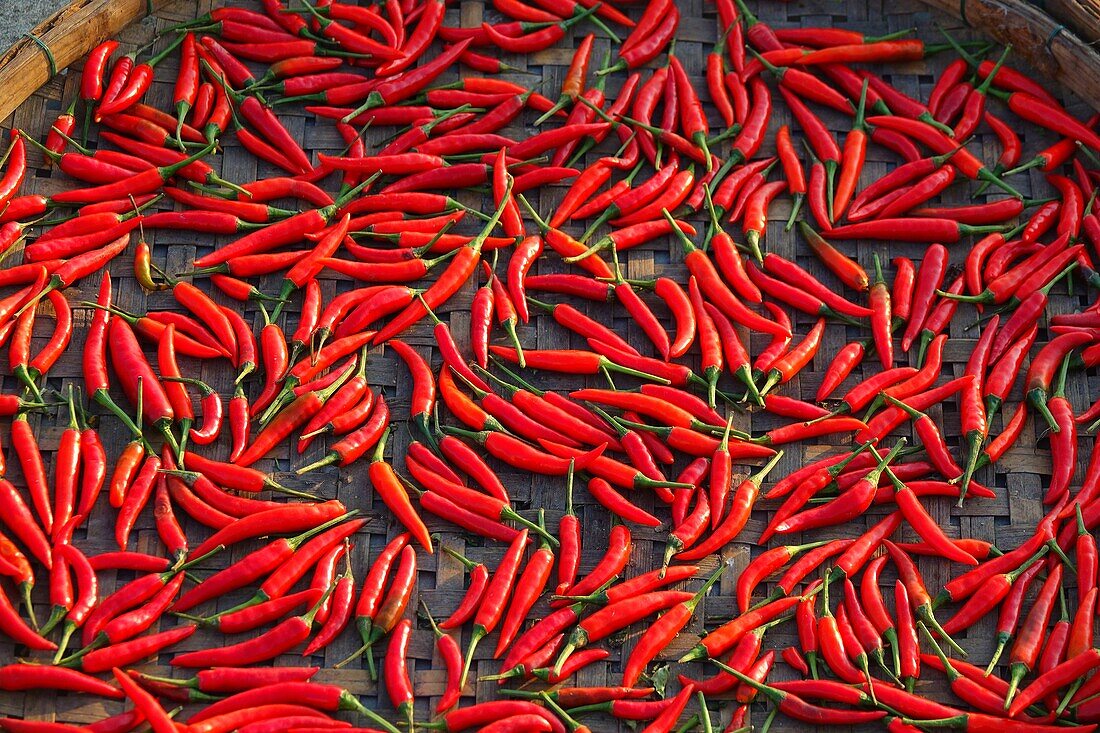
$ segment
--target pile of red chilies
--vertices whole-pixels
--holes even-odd
[[[608,730],[617,718],[653,731],[747,731],[750,704],[817,726],[875,723],[897,733],[946,728],[1007,733],[1095,729],[1100,713],[1100,649],[1095,647],[1100,450],[1077,480],[1078,424],[1095,431],[1100,410],[1068,401],[1067,375],[1100,366],[1100,297],[1083,311],[1047,316],[1051,288],[1076,281],[1100,289],[1095,117],[1083,123],[992,46],[924,43],[905,32],[877,38],[838,28],[772,28],[736,0],[716,0],[717,41],[706,56],[704,92],[675,53],[675,1],[493,0],[493,23],[458,28],[444,0],[395,0],[375,5],[262,1],[262,9],[228,7],[161,34],[158,55],[122,54],[111,40],[90,53],[73,101],[42,142],[14,131],[0,177],[0,249],[23,257],[0,272],[0,337],[21,390],[0,395],[18,483],[0,477],[0,630],[20,656],[0,668],[0,690],[80,693],[131,702],[122,713],[88,725],[0,718],[6,731],[290,731],[430,729],[503,732]],[[1017,443],[1031,415],[1050,446],[1044,518],[1014,549],[946,533],[921,500],[983,502],[999,493],[974,477]],[[357,463],[394,520],[391,540],[362,568],[351,557],[367,518],[253,466],[296,438],[298,473]],[[352,663],[380,682],[397,715],[381,714],[310,666],[271,666],[276,657],[311,657],[358,634]],[[469,573],[458,608],[411,608],[420,562],[438,546]],[[580,36],[557,100],[498,76],[510,61],[554,47]],[[737,577],[725,576],[736,607],[711,607],[697,644],[677,640],[726,568],[733,542],[761,545]],[[69,287],[87,294],[82,384],[58,390],[49,370],[74,343]],[[166,228],[195,233],[201,254],[188,274],[159,268],[144,233]],[[924,100],[912,98],[879,74],[942,51],[955,55]],[[623,276],[623,252],[657,240],[683,250],[683,264],[648,282]],[[366,364],[391,349],[411,376],[409,415],[394,415]],[[414,634],[431,635],[447,683],[430,711],[407,659]],[[134,277],[163,307],[136,314],[117,308],[107,268],[131,259]],[[517,511],[498,466],[554,484],[561,502]],[[280,109],[296,102],[334,135],[331,154],[308,155]],[[641,574],[631,563],[633,526],[668,533],[663,566]],[[209,161],[228,144],[254,155],[266,177],[250,182],[225,180]],[[987,667],[970,663],[955,637],[995,613],[995,652]],[[79,548],[91,512],[113,512],[117,551],[88,556]],[[20,191],[37,150],[73,184],[49,196]],[[765,245],[796,225],[827,281]],[[780,446],[828,437],[837,447],[779,476]],[[581,686],[574,675],[602,667],[629,627],[617,686]],[[55,410],[64,426],[49,469],[29,416]],[[499,695],[467,706],[474,658],[498,671]],[[548,314],[571,349],[532,349],[531,312]],[[146,98],[161,60],[179,62],[169,111]],[[589,527],[599,504],[616,520],[606,537],[584,532],[572,499],[585,486]],[[975,340],[947,343],[961,302],[982,313]],[[829,359],[811,402],[786,387],[814,360]],[[95,425],[114,419],[133,435],[117,456],[107,454]],[[1041,170],[1051,196],[1027,201],[1012,184],[1025,169]],[[571,393],[536,387],[539,371],[595,378]],[[884,279],[885,246],[900,241],[927,244],[921,260],[892,257],[892,282]],[[957,400],[963,440],[956,451],[933,415]],[[898,164],[877,181],[862,173],[869,147],[888,150]],[[415,435],[404,456],[385,457],[392,419],[407,423]],[[196,377],[225,363],[236,373],[229,399]],[[934,596],[915,558],[941,558],[949,581]],[[428,528],[474,539],[487,563],[463,557]],[[135,552],[132,534],[151,513],[161,551]],[[834,354],[818,354],[828,326],[859,335]],[[1055,140],[1026,160],[1018,131],[1026,126]],[[858,263],[844,251],[855,238],[880,242],[872,262]],[[777,416],[764,435],[739,430],[747,410]],[[914,686],[944,677],[953,698],[936,702]],[[818,116],[824,109],[853,119],[841,141]],[[1001,145],[996,161],[968,142],[986,128]],[[976,203],[947,207],[939,195],[971,184]],[[181,674],[162,677],[140,666],[164,653]],[[456,200],[460,189],[488,192],[486,213]],[[456,335],[442,311],[468,310],[469,334]],[[797,644],[771,649],[765,632],[782,624]],[[607,325],[620,308],[633,323],[630,342]],[[947,349],[970,352],[961,375],[944,366]],[[788,223],[768,222],[778,197],[790,198]],[[772,129],[772,104],[786,104],[793,123]],[[50,314],[54,330],[39,349],[35,321]],[[364,142],[366,126],[393,131],[377,146]],[[499,667],[474,651],[489,636]],[[334,297],[322,296],[321,278],[343,284]],[[355,727],[336,712],[349,710],[372,727]],[[410,333],[435,342],[431,351],[411,345]],[[795,337],[796,314],[813,327]]]

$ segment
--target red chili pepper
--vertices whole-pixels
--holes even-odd
[[[819,349],[825,326],[825,320],[819,318],[813,327],[796,347],[780,358],[776,360],[768,370],[764,384],[760,387],[760,393],[765,394],[777,384],[786,383],[795,377],[809,362]]]
[[[689,503],[692,495],[696,496],[694,509],[688,515],[686,502],[683,510],[684,516],[678,521],[674,521],[674,525],[666,543],[665,558],[662,565],[666,566],[677,552],[693,547],[702,536],[709,524],[710,516],[710,506],[705,492],[701,488],[694,491],[682,491],[676,497],[686,496]]]
[[[1073,156],[1076,149],[1076,140],[1071,137],[1063,137],[1062,139],[1046,148],[1028,161],[1006,172],[1006,176],[1038,167],[1045,172],[1051,172],[1059,168]],[[1098,121],[1096,114],[1085,123],[1090,129],[1094,127]]]
[[[90,652],[81,658],[80,663],[83,670],[89,673],[104,672],[119,665],[128,665],[149,657],[189,637],[196,631],[197,627],[192,625],[186,625],[117,644]]]
[[[49,485],[39,445],[25,413],[19,413],[13,421],[11,427],[11,436],[12,446],[16,453],[35,511],[39,518],[41,527],[48,533],[52,530],[54,522],[53,517],[53,504],[49,492]]]
[[[369,425],[370,430],[360,429],[332,447],[332,451],[326,459],[321,459],[330,463],[340,461],[348,463],[356,459],[372,447],[375,449],[371,460],[370,469],[371,482],[384,501],[429,553],[432,553],[432,545],[427,531],[409,500],[406,492],[390,465],[382,459],[388,429],[386,427],[387,420],[380,420],[378,429]],[[385,401],[381,397],[375,414],[385,413],[388,419],[388,409],[384,409]],[[376,435],[372,440],[368,435]],[[299,468],[300,473],[305,471]]]
[[[477,644],[499,624],[504,614],[505,606],[512,591],[527,542],[527,530],[523,529],[515,536],[488,584],[485,592],[474,618],[474,631],[464,661],[459,686],[463,686],[470,667]]]
[[[85,63],[82,72],[80,97],[86,103],[95,102],[102,98],[103,92],[103,84],[106,67],[110,57],[120,44],[116,40],[106,40],[93,49]],[[89,108],[88,116],[90,119],[90,112],[91,104],[86,104]]]
[[[516,581],[508,612],[504,619],[494,657],[499,657],[513,642],[523,622],[527,617],[549,579],[554,562],[554,553],[549,545],[544,540],[538,549],[529,559],[523,572]]]
[[[72,137],[76,122],[74,114],[76,100],[75,97],[65,112],[56,118],[47,135],[45,148],[54,153],[63,153],[68,145],[68,138]]]
[[[1027,707],[1068,683],[1081,679],[1090,671],[1100,664],[1100,650],[1087,649],[1041,675],[1012,700],[1008,713],[1012,717],[1018,717]]]
[[[804,550],[817,548],[827,544],[827,540],[799,545],[788,545],[770,549],[753,560],[737,579],[736,595],[738,607],[742,613],[748,610],[754,590],[762,581],[774,572],[784,566],[793,558]]]
[[[895,487],[895,501],[908,522],[914,529],[928,544],[937,549],[940,556],[968,565],[977,565],[978,561],[969,553],[957,546],[947,538],[938,524],[921,505],[914,492],[898,479],[888,467],[886,473]]]
[[[684,247],[685,259],[691,274],[695,276],[702,291],[712,303],[731,319],[749,328],[777,335],[786,335],[786,330],[779,325],[749,310],[729,289],[722,281],[709,258],[690,241],[678,228],[674,228],[674,233]],[[666,220],[671,221],[671,216],[665,211]]]
[[[386,651],[382,672],[387,683],[387,693],[390,701],[411,727],[413,723],[414,705],[414,696],[412,682],[408,672],[407,657],[409,640],[411,636],[412,626],[411,620],[406,618],[399,621],[396,625]],[[442,8],[443,2],[437,3]]]
[[[617,491],[605,480],[599,477],[595,477],[589,481],[589,492],[596,501],[624,521],[629,521],[652,527],[660,526],[661,521],[652,515],[630,502],[627,498]]]
[[[470,584],[462,601],[452,614],[440,624],[440,628],[447,630],[458,628],[473,618],[483,597],[489,581],[489,571],[483,563],[473,563],[447,547],[443,547],[444,551],[463,564],[470,572]]]
[[[12,518],[9,524],[12,534],[19,539],[32,555],[48,569],[53,567],[51,545],[20,494],[8,480],[0,480],[0,505]],[[24,596],[28,599],[33,580],[33,574],[29,567],[20,562],[22,567],[20,589]],[[7,547],[8,542],[5,537],[5,555],[16,557]]]
[[[913,560],[889,540],[883,541],[899,573],[898,584],[904,587],[909,606],[918,618],[928,626],[936,629],[944,640],[958,653],[965,654],[951,638],[940,626],[934,615],[931,601],[919,572]],[[899,618],[899,640],[904,629],[906,638],[910,635],[911,622],[903,626]],[[904,641],[903,646],[902,662],[904,675],[909,641]],[[916,646],[915,628],[910,639],[914,642],[912,651],[915,657],[917,650]]]
[[[0,668],[0,689],[11,691],[44,690],[64,690],[107,697],[111,699],[122,699],[123,693],[107,683],[75,670],[52,666],[31,664],[10,664]]]
[[[7,205],[19,190],[26,174],[26,152],[23,138],[16,131],[12,130],[12,141],[9,149],[5,155],[7,162],[7,167],[0,179],[0,206]],[[54,201],[58,200],[55,194]]]
[[[648,34],[639,34],[638,28],[642,27],[641,21],[627,40],[628,44],[631,38],[637,38],[636,42],[630,45],[624,44],[619,51],[620,61],[596,73],[602,76],[619,70],[636,68],[645,64],[661,53],[671,40],[679,24],[680,14],[675,4],[669,4],[664,11],[656,14],[657,24],[649,28]]]
[[[1061,566],[1057,566],[1048,576],[1020,631],[1010,653],[1010,667],[1012,678],[1006,692],[1009,699],[1014,696],[1016,688],[1028,670],[1034,668],[1038,660],[1042,638],[1052,611],[1055,595],[1060,591],[1062,572]],[[1011,636],[1011,628],[1006,632],[998,634],[998,645],[990,669],[995,664],[1008,640]],[[1033,577],[1041,566],[1035,565],[1024,577]],[[1014,601],[1005,603],[1004,608],[1014,604],[1018,615],[1019,603]],[[1026,583],[1021,582],[1016,585],[1025,589],[1021,592],[1026,592]],[[1013,588],[1013,598],[1017,595],[1017,587]],[[1011,623],[1015,626],[1015,618]]]
[[[866,349],[862,342],[851,342],[838,352],[825,370],[825,376],[815,397],[818,402],[825,400],[852,372],[862,361]]]
[[[1001,407],[1019,375],[1023,360],[1035,340],[1037,333],[1037,327],[1033,325],[1017,340],[993,366],[986,378],[983,388],[983,398],[985,402],[988,422]]]
[[[161,461],[155,454],[149,454],[145,458],[139,470],[130,485],[120,508],[115,527],[115,537],[121,551],[126,550],[129,538],[138,517],[152,495]]]
[[[629,558],[630,550],[632,545],[631,534],[628,528],[622,525],[616,525],[612,530],[609,539],[608,549],[595,568],[584,578],[569,588],[570,596],[582,596],[592,593],[619,574],[624,568]]]

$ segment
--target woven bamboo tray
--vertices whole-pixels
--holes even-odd
[[[1042,512],[1039,497],[1050,463],[1039,425],[1029,423],[1018,446],[978,479],[997,490],[997,499],[969,503],[960,511],[946,501],[931,501],[930,509],[950,535],[980,538],[1011,548],[1030,535]],[[925,41],[937,42],[936,24],[971,35],[953,18],[915,2],[756,2],[752,7],[773,26],[844,26],[876,35],[917,27]],[[338,498],[371,520],[354,540],[353,563],[359,581],[380,549],[398,529],[384,506],[373,499],[362,462],[343,472],[323,471],[298,484]],[[774,506],[762,503],[739,540],[702,564],[699,577],[709,575],[719,560],[732,565],[698,611],[697,617],[662,658],[671,661],[692,646],[704,624],[710,628],[732,616],[734,579],[758,548],[753,544]],[[0,693],[0,715],[80,723],[120,711],[121,705],[73,695],[23,695]],[[455,608],[466,587],[462,567],[444,554],[419,554],[419,584],[409,611],[422,599],[439,617]],[[6,123],[42,138],[51,121],[77,93],[79,63],[50,80],[23,103]],[[368,375],[374,388],[384,390],[396,420],[391,451],[399,468],[411,433],[400,421],[408,412],[410,383],[403,365],[384,349],[370,356]],[[704,58],[715,38],[714,7],[703,0],[684,0],[676,53],[701,89]],[[565,507],[563,482],[501,470],[520,512],[532,519],[544,507],[548,525],[555,526]],[[410,647],[419,720],[426,720],[443,689],[445,675],[433,653],[433,634],[421,620]],[[575,30],[555,48],[526,58],[507,58],[531,74],[512,77],[554,96],[581,33]],[[163,6],[118,34],[127,51],[148,41],[156,31],[202,15],[214,5],[210,0],[184,0]],[[662,273],[686,281],[679,244],[663,240],[631,251],[623,260],[627,277],[649,278]],[[195,254],[209,250],[214,241],[189,232],[150,231],[155,262],[170,273],[186,270]],[[610,516],[579,487],[574,499],[585,529],[582,572],[592,567],[605,550]],[[281,106],[279,115],[309,151],[334,153],[343,147],[331,125],[308,116],[299,106]],[[782,232],[789,201],[774,204],[765,246],[831,281],[796,236]],[[856,333],[830,324],[818,357],[784,391],[811,400],[830,357]],[[975,337],[973,307],[963,306],[950,326],[943,379],[960,376]],[[119,306],[131,310],[172,308],[171,298],[162,294],[144,295],[134,280],[128,256],[111,264]],[[373,684],[361,666],[325,670],[315,679],[342,685],[361,697],[366,705],[391,714],[383,683]],[[948,58],[943,55],[889,70],[887,78],[901,90],[924,98]],[[50,374],[48,385],[59,390],[81,382],[80,353],[91,311],[78,306],[73,346]],[[617,684],[623,652],[629,653],[641,626],[610,641],[611,659],[584,669],[575,680],[578,685]],[[247,154],[231,140],[214,163],[227,180],[245,181],[278,173]],[[471,541],[454,527],[428,516],[428,523],[446,545],[494,567],[504,550],[497,544]],[[659,567],[667,529],[635,529],[630,575]],[[114,513],[100,506],[75,539],[88,555],[113,549]],[[520,336],[528,348],[583,347],[548,318],[535,315]],[[772,475],[773,481],[843,442],[838,438],[791,446]],[[48,194],[72,185],[33,152],[24,191]],[[471,281],[441,313],[461,341],[468,332],[468,303],[476,285]],[[578,302],[578,306],[635,342],[645,339],[623,312]],[[65,423],[64,415],[31,416],[49,462]],[[923,247],[861,242],[845,246],[864,264],[874,252],[919,258]],[[470,25],[497,18],[477,0],[465,0],[448,11],[448,23]],[[975,660],[987,659],[992,649],[992,618],[971,629],[962,641]],[[931,411],[955,450],[960,447],[957,403],[949,400]],[[227,399],[232,391],[230,371],[187,362],[183,369],[214,385]],[[148,101],[170,109],[174,59],[160,67]],[[1091,374],[1073,378],[1068,396],[1079,409],[1100,394],[1100,382]],[[355,633],[348,631],[312,662],[330,668],[356,647]],[[130,547],[155,553],[160,551],[150,510],[140,521]],[[890,170],[897,163],[890,152],[871,146],[863,185]],[[789,542],[856,535],[886,513],[876,508],[859,522]],[[780,424],[777,418],[760,412],[738,413],[734,426],[758,433]],[[112,462],[128,438],[118,422],[107,418],[100,427]],[[1068,293],[1064,285],[1052,292],[1049,313],[1071,312],[1083,306],[1082,293]],[[499,671],[491,657],[495,634],[480,646],[470,679]],[[919,565],[930,588],[939,588],[947,578],[947,567],[940,561],[921,559]],[[531,192],[530,201],[542,213],[551,210],[565,189],[557,186]],[[572,389],[583,385],[580,378],[532,373],[538,387]],[[462,705],[495,697],[496,683],[472,681]],[[255,545],[237,547],[196,570],[202,575],[241,557]],[[284,453],[259,465],[283,473],[301,461],[284,445]],[[1043,178],[1034,172],[1017,183],[1026,196],[1047,195]],[[427,355],[434,340],[425,324],[408,333],[408,341]],[[947,699],[945,681],[931,673],[919,685],[920,692]],[[996,140],[982,127],[975,147],[989,161],[998,153]],[[1052,141],[1030,128],[1023,137],[1025,158]],[[183,651],[218,643],[218,637],[200,631],[174,650]],[[99,278],[91,278],[68,293],[71,303],[92,298]],[[768,645],[778,649],[794,642],[792,627],[786,626],[768,634]],[[973,188],[963,183],[947,191],[945,203],[970,202]],[[349,286],[349,282],[321,275],[326,300]],[[130,579],[126,573],[100,575],[101,594]],[[822,109],[823,120],[842,136],[850,120]],[[548,255],[537,264],[538,273],[563,271],[564,264]],[[714,700],[715,721],[727,722],[734,703]],[[143,668],[154,674],[171,674],[168,654]],[[527,113],[508,134],[530,134],[533,115]],[[772,117],[772,130],[792,120],[781,103]],[[618,730],[607,717],[590,719],[594,731]],[[458,197],[470,206],[489,206],[478,195],[463,191]],[[15,656],[11,645],[0,638],[0,664]],[[781,717],[772,730],[809,730]],[[813,322],[800,314],[795,320],[795,334],[804,334]],[[309,461],[322,456],[327,447],[318,441],[303,458]],[[221,598],[219,608],[231,607],[252,591]],[[251,305],[244,312],[258,331],[263,320]],[[393,130],[369,130],[368,143],[375,144]],[[44,589],[36,597],[39,615],[49,614]],[[711,673],[703,664],[693,668],[673,667],[700,677]],[[257,284],[268,293],[278,290],[278,276]],[[966,244],[952,247],[952,263],[962,263]],[[1084,113],[1084,102],[1066,98],[1070,111]],[[20,486],[19,465],[9,460],[9,475]],[[755,335],[749,345],[755,355],[767,342]],[[11,377],[0,377],[0,389],[18,390]],[[767,709],[757,703],[752,716],[759,725]],[[302,658],[288,654],[278,664],[301,664]],[[616,74],[607,83],[612,95],[623,78]],[[792,674],[783,664],[776,665],[776,679]],[[609,45],[600,39],[594,57],[600,59]],[[224,458],[228,448],[220,443],[211,455]],[[204,530],[187,522],[184,528],[205,537]],[[536,619],[547,609],[541,602],[531,614]],[[291,311],[286,324],[289,333],[297,318]],[[651,509],[651,497],[640,497],[639,504]],[[176,623],[166,616],[161,629]],[[214,298],[233,305],[215,291]]]

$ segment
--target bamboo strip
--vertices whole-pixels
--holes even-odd
[[[169,0],[76,0],[35,27],[31,34],[50,50],[55,60],[57,70],[63,69],[87,53],[97,44],[114,35],[131,22],[167,4]],[[6,119],[24,100],[51,79],[50,64],[41,47],[32,38],[24,38],[8,49],[0,59],[0,120]]]
[[[1047,0],[1046,7],[1052,16],[1074,30],[1080,37],[1089,42],[1095,42],[1100,40],[1100,0]]]
[[[986,33],[1001,43],[1011,43],[1016,51],[1043,77],[1055,79],[1095,108],[1100,110],[1100,55],[1072,31],[1030,3],[1019,0],[920,0],[926,4],[939,9]]]

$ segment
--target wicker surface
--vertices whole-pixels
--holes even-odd
[[[947,500],[929,502],[930,509],[950,534],[992,541],[1002,547],[1013,547],[1031,533],[1041,513],[1039,495],[1050,467],[1038,424],[1030,422],[1019,445],[1001,461],[995,473],[985,470],[978,479],[997,489],[998,499],[971,502],[958,511]],[[935,23],[952,24],[917,3],[858,2],[841,4],[822,1],[758,4],[761,17],[776,25],[842,25],[877,35],[917,26],[926,40],[936,42]],[[371,495],[364,461],[348,470],[319,472],[315,488],[363,512],[371,521],[354,540],[353,563],[360,582],[374,556],[397,529],[388,512]],[[733,566],[699,609],[695,620],[662,658],[674,659],[693,644],[704,623],[710,627],[731,617],[734,580],[755,551],[754,542],[774,506],[760,504],[738,542],[728,545],[721,558]],[[122,708],[78,695],[0,695],[0,714],[47,720],[89,721]],[[419,555],[419,581],[414,603],[423,599],[438,617],[451,612],[465,591],[462,566],[443,554]],[[682,20],[676,51],[698,87],[703,89],[702,68],[715,34],[714,7],[702,0],[682,2]],[[77,92],[78,75],[71,68],[30,98],[7,123],[41,137],[55,115]],[[531,519],[544,507],[548,525],[555,527],[564,508],[563,482],[503,471],[502,476],[520,510]],[[444,674],[433,654],[433,637],[422,620],[411,642],[418,719],[426,719],[443,689]],[[580,34],[575,30],[555,49],[507,62],[525,67],[535,76],[513,76],[554,96]],[[628,277],[645,278],[661,273],[686,281],[679,246],[670,239],[631,251],[623,260]],[[383,389],[398,422],[408,411],[410,382],[402,363],[383,349],[370,356],[368,372],[372,386]],[[213,242],[189,232],[150,232],[155,262],[169,272],[185,271],[195,254],[208,251]],[[579,487],[575,498],[585,531],[582,573],[603,554],[611,517]],[[184,0],[130,27],[120,36],[130,48],[145,42],[153,31],[199,16],[211,7],[209,0]],[[330,123],[313,119],[298,107],[279,108],[288,128],[312,151],[335,152],[343,147]],[[856,333],[831,323],[818,357],[783,391],[811,399],[831,356]],[[164,294],[144,295],[133,279],[129,257],[121,257],[111,266],[119,306],[131,310],[172,308],[172,299]],[[831,281],[797,238],[782,232],[790,201],[773,205],[766,246]],[[945,353],[944,379],[960,376],[977,330],[965,330],[974,320],[974,309],[964,305],[952,323]],[[924,98],[947,58],[890,68],[887,78],[902,90]],[[344,685],[374,708],[390,710],[383,691],[359,668],[323,671],[316,679]],[[80,351],[91,310],[77,307],[74,345],[50,374],[49,387],[80,384]],[[452,526],[427,516],[430,529],[440,533],[445,544],[493,567],[504,551],[500,545],[470,541]],[[654,530],[635,528],[630,576],[659,566],[667,527]],[[239,182],[277,173],[230,142],[219,159],[221,176]],[[629,652],[640,626],[627,637],[610,640],[611,659],[582,670],[575,682],[580,685],[617,684],[621,651]],[[547,317],[536,316],[520,333],[525,346],[537,348],[583,347]],[[77,542],[90,555],[113,549],[113,513],[103,506],[78,533]],[[770,478],[775,480],[842,442],[838,438],[791,446]],[[72,185],[64,176],[43,166],[41,157],[31,152],[34,169],[23,191],[49,193]],[[574,303],[635,342],[645,339],[621,310]],[[460,341],[468,334],[468,304],[476,283],[471,282],[443,310]],[[976,662],[988,658],[992,645],[992,617],[970,630],[963,642]],[[227,367],[186,362],[183,370],[207,381],[229,397],[232,377]],[[61,414],[30,417],[45,451],[54,451],[66,418]],[[174,59],[160,67],[149,102],[170,109]],[[931,411],[954,447],[959,449],[957,406],[951,399]],[[132,538],[132,548],[155,553],[161,551],[149,509]],[[478,2],[466,0],[448,12],[451,21],[469,25],[494,16]],[[353,650],[358,639],[349,630],[313,662],[329,668]],[[896,165],[893,154],[871,145],[863,181],[871,181]],[[1068,397],[1079,410],[1099,392],[1091,375],[1072,378]],[[116,420],[104,419],[100,426],[112,462],[128,437]],[[778,417],[751,412],[737,415],[734,426],[757,433],[780,424]],[[861,521],[805,539],[853,535],[878,520],[886,510],[874,509]],[[495,635],[481,645],[471,678],[499,671],[491,656]],[[947,578],[944,562],[922,559],[918,563],[930,588],[939,588]],[[538,211],[550,211],[565,189],[554,186],[528,196]],[[1051,296],[1050,313],[1072,312],[1080,302],[1062,286]],[[533,373],[538,387],[570,389],[581,385],[581,379]],[[391,442],[396,465],[411,437],[408,428],[398,423]],[[492,698],[497,684],[473,682],[462,702]],[[286,443],[279,458],[259,465],[284,472],[299,461]],[[426,354],[433,342],[429,326],[422,324],[407,339]],[[793,627],[786,626],[768,634],[768,646],[779,649],[793,642]],[[237,559],[255,545],[238,547],[197,570],[200,574]],[[218,637],[200,632],[176,648],[181,651],[216,644]],[[923,246],[878,247],[880,255],[920,257]],[[1024,138],[1025,158],[1051,141],[1029,129]],[[1046,195],[1040,174],[1018,181],[1026,195]],[[995,158],[999,147],[984,127],[978,134],[986,161]],[[349,285],[327,273],[321,277],[326,300]],[[973,187],[963,182],[949,190],[946,202],[968,202]],[[68,293],[71,302],[93,298],[97,277]],[[851,121],[822,109],[822,118],[842,137]],[[128,573],[100,575],[102,593],[129,579]],[[931,673],[919,688],[940,696],[947,685]],[[565,266],[553,255],[541,258],[537,272],[558,272]],[[876,246],[860,242],[848,251],[867,264]],[[791,120],[782,103],[776,105],[771,130]],[[36,597],[39,616],[48,615],[44,581]],[[252,593],[250,589],[222,599],[218,606],[227,608]],[[610,718],[591,719],[593,730],[614,730]],[[154,673],[170,673],[167,656],[147,668]],[[13,657],[13,646],[0,639],[0,663]],[[794,332],[804,335],[813,321],[799,314]],[[458,197],[472,206],[486,206],[478,195],[465,192]],[[317,441],[304,458],[312,460],[324,454],[325,446]],[[278,290],[278,276],[257,284],[267,293]],[[961,264],[967,245],[952,247],[952,263]],[[749,351],[759,353],[768,340],[754,334]],[[369,130],[368,141],[376,143],[394,131]],[[180,516],[187,530],[202,538],[206,531]],[[263,321],[251,305],[245,313],[258,330]],[[791,720],[779,719],[774,730],[799,730]],[[10,460],[8,472],[19,485],[19,465]],[[716,557],[702,564],[700,578],[711,573]],[[722,722],[728,720],[733,703],[721,702]],[[608,43],[597,41],[595,59],[601,58]],[[615,91],[623,76],[609,78],[609,91]],[[759,724],[765,708],[758,704],[752,715]],[[218,443],[213,457],[224,457],[228,448]],[[17,390],[10,377],[3,377],[2,388]],[[530,134],[530,127],[516,127],[512,136]],[[301,663],[300,657],[286,656],[279,664]],[[711,672],[700,664],[692,673],[702,676]],[[541,602],[531,616],[538,618],[545,608]],[[779,663],[775,676],[791,674]],[[652,509],[651,496],[637,502]],[[288,332],[296,316],[288,315]]]

